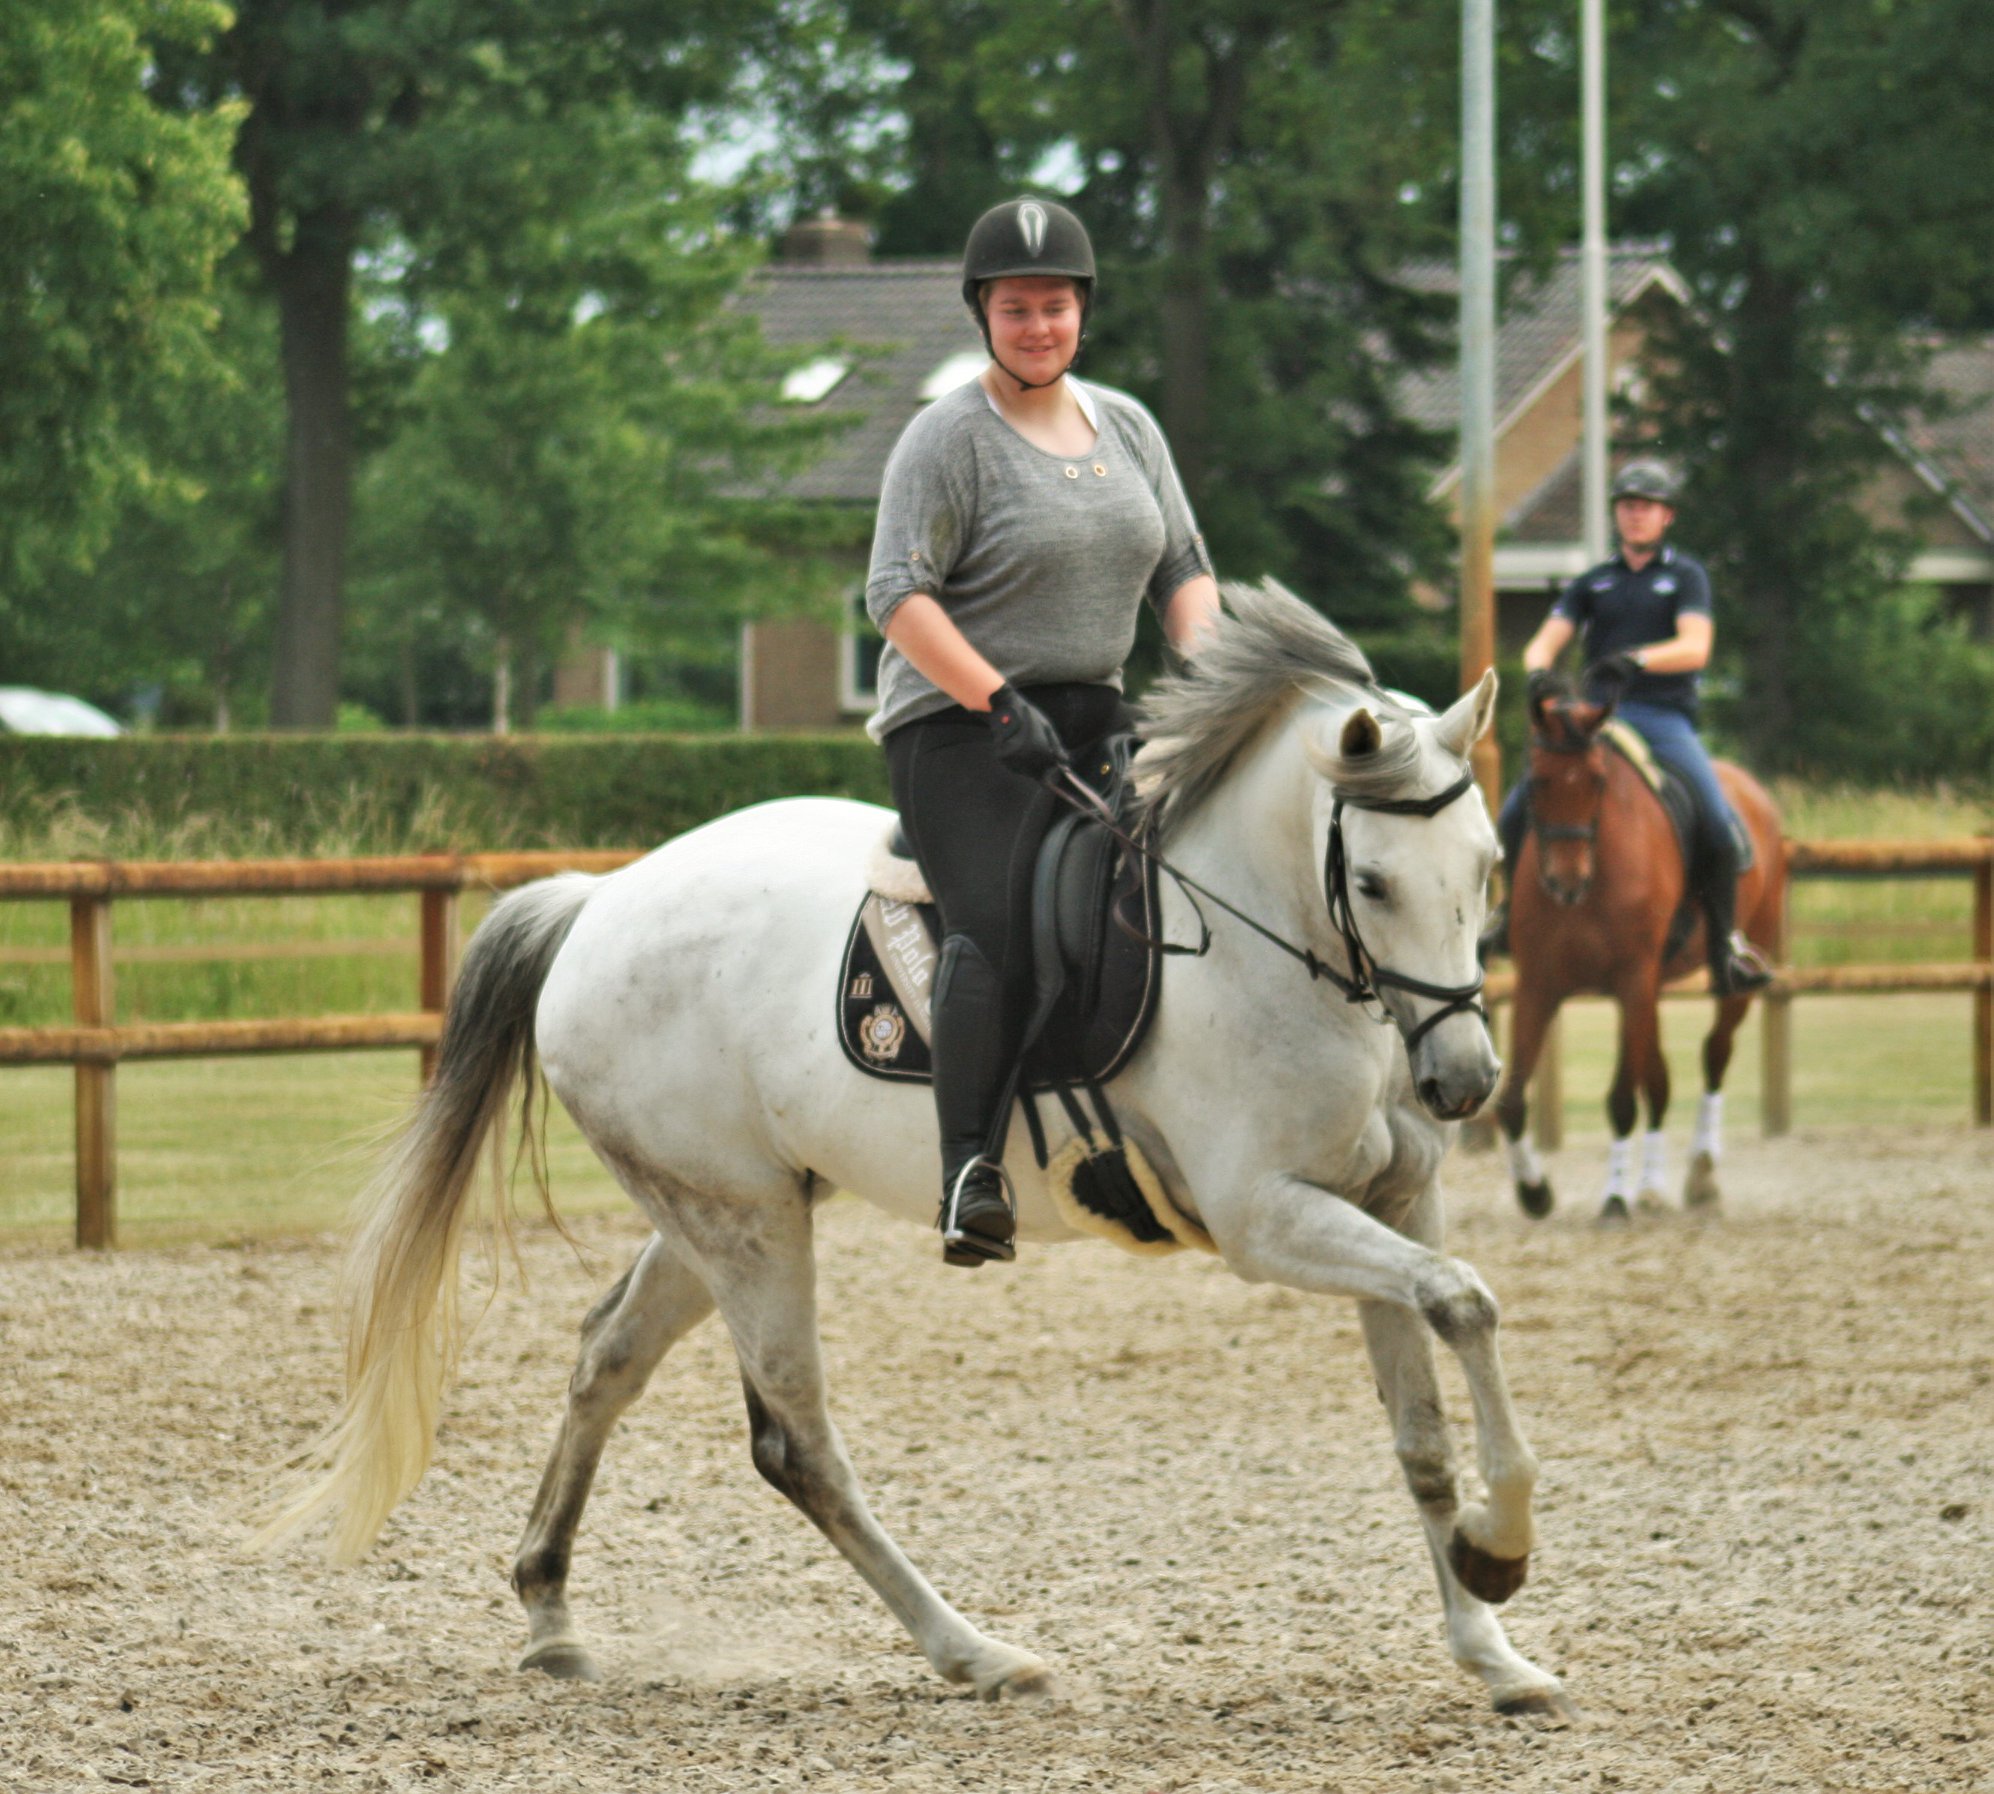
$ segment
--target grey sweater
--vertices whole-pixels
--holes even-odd
[[[917,592],[935,597],[972,644],[1013,684],[1080,681],[1119,686],[1144,595],[1160,608],[1186,580],[1212,570],[1158,424],[1141,404],[1123,393],[1089,384],[1082,399],[1098,424],[1095,448],[1079,458],[1056,456],[1028,442],[994,411],[979,381],[972,381],[934,401],[903,432],[885,471],[867,588],[868,612],[881,630],[905,599]],[[889,642],[879,663],[878,710],[867,725],[873,738],[955,702],[923,677]]]

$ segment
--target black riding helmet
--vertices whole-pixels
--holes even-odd
[[[985,212],[971,229],[964,251],[962,293],[994,358],[987,316],[979,295],[983,283],[1007,277],[1069,277],[1079,285],[1081,308],[1081,342],[1084,346],[1096,272],[1094,253],[1085,227],[1071,211],[1054,201],[1022,198],[1001,203]]]
[[[1614,500],[1630,497],[1647,499],[1674,507],[1678,499],[1680,482],[1673,469],[1663,462],[1653,459],[1638,459],[1625,466],[1612,483],[1609,496]]]

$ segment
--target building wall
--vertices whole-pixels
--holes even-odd
[[[840,635],[834,626],[811,619],[789,618],[748,623],[743,629],[741,724],[743,729],[786,730],[833,730],[846,722],[839,697]]]

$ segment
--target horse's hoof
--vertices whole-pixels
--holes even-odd
[[[1594,1223],[1600,1228],[1607,1229],[1626,1227],[1630,1219],[1629,1205],[1624,1197],[1614,1194],[1605,1199]]]
[[[1448,1560],[1456,1578],[1470,1594],[1492,1605],[1501,1605],[1522,1588],[1528,1576],[1529,1553],[1517,1558],[1499,1557],[1474,1545],[1457,1526],[1449,1539]]]
[[[517,1666],[520,1671],[537,1671],[561,1680],[596,1682],[601,1680],[600,1671],[587,1650],[575,1639],[556,1637],[531,1646],[522,1654]]]
[[[1517,1199],[1524,1212],[1533,1218],[1542,1218],[1552,1213],[1555,1198],[1547,1179],[1532,1183],[1518,1182],[1516,1186]]]
[[[1056,1682],[1050,1667],[1037,1659],[1028,1659],[986,1682],[979,1682],[977,1692],[983,1700],[993,1702],[1004,1700],[1040,1700],[1052,1698],[1056,1692]]]
[[[1717,1177],[1717,1161],[1708,1152],[1698,1152],[1692,1159],[1684,1189],[1684,1204],[1687,1209],[1713,1208],[1720,1201],[1720,1189]]]
[[[1533,1690],[1496,1700],[1494,1710],[1507,1717],[1532,1718],[1554,1728],[1577,1725],[1582,1721],[1580,1711],[1559,1686],[1546,1689]]]
[[[1665,1191],[1653,1187],[1638,1192],[1634,1205],[1637,1212],[1646,1217],[1657,1218],[1669,1214],[1672,1206]]]

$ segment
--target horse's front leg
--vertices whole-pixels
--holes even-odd
[[[1550,1026],[1557,1013],[1558,1001],[1544,990],[1541,981],[1524,982],[1520,977],[1513,1002],[1510,1052],[1497,1102],[1497,1115],[1506,1140],[1511,1171],[1519,1204],[1534,1219],[1550,1214],[1555,1199],[1543,1163],[1525,1129],[1528,1113],[1528,1087]]]
[[[1637,955],[1641,965],[1619,981],[1614,993],[1619,1012],[1619,1056],[1605,1106],[1612,1131],[1606,1182],[1597,1219],[1604,1226],[1627,1222],[1636,1196],[1633,1137],[1639,1109],[1638,1092],[1648,1083],[1651,1063],[1659,1056],[1659,998],[1660,952],[1652,956]],[[1647,1147],[1651,1163],[1661,1149],[1658,1139]]]
[[[1448,1560],[1459,1507],[1459,1492],[1452,1442],[1435,1373],[1431,1333],[1417,1316],[1388,1303],[1364,1302],[1359,1309],[1379,1390],[1393,1421],[1395,1449],[1420,1516],[1441,1591],[1450,1653],[1458,1664],[1481,1679],[1498,1711],[1570,1718],[1575,1713],[1557,1678],[1523,1657],[1511,1646],[1495,1610],[1465,1588]],[[1438,1240],[1438,1192],[1430,1189],[1407,1224],[1407,1231],[1429,1240]]]
[[[1263,1177],[1238,1203],[1213,1204],[1206,1218],[1227,1262],[1242,1278],[1386,1304],[1422,1320],[1456,1354],[1465,1374],[1476,1417],[1478,1461],[1488,1501],[1459,1509],[1446,1545],[1446,1557],[1465,1588],[1485,1600],[1501,1603],[1524,1584],[1533,1537],[1531,1498],[1539,1467],[1523,1436],[1511,1401],[1497,1343],[1498,1310],[1493,1297],[1473,1267],[1400,1234],[1328,1190],[1283,1172]]]

